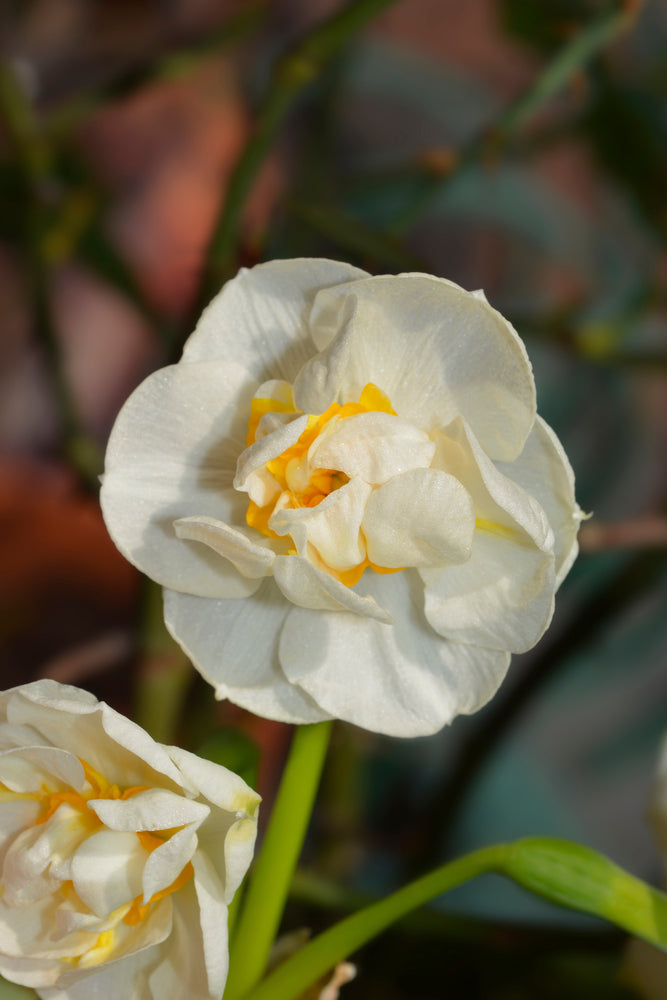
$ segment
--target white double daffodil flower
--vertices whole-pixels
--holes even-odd
[[[83,691],[51,681],[40,681],[0,693],[0,847],[2,870],[0,901],[0,975],[35,989],[42,1000],[90,1000],[94,997],[117,997],[126,1000],[220,1000],[227,977],[227,908],[249,865],[254,846],[259,798],[236,774],[178,748],[157,744],[139,727]]]
[[[558,439],[536,413],[534,380],[524,346],[508,322],[478,294],[425,274],[373,277],[344,263],[303,259],[271,262],[239,273],[206,309],[178,364],[152,374],[127,401],[111,434],[102,491],[102,507],[112,538],[130,560],[165,587],[166,625],[219,696],[270,718],[305,724],[335,716],[374,731],[405,737],[433,733],[459,713],[473,713],[493,695],[507,670],[511,653],[530,649],[550,623],[556,589],[576,556],[580,511],[575,501],[572,471]]]

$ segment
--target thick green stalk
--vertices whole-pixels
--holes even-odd
[[[243,996],[243,1000],[296,1000],[304,991],[341,961],[408,913],[430,900],[483,873],[503,870],[513,845],[497,845],[476,851],[452,862],[423,877],[384,899],[343,920],[317,937],[290,959],[281,965],[256,988]]]
[[[264,974],[271,947],[277,934],[292,878],[307,830],[325,758],[331,729],[331,721],[296,727],[287,762],[269,824],[248,888],[231,945],[230,970],[224,1000],[235,1000],[250,991]]]
[[[495,872],[510,878],[528,890],[554,903],[597,916],[667,951],[667,896],[617,866],[607,858],[587,846],[559,839],[535,837],[484,848],[446,864],[381,901],[370,905],[321,934],[280,966],[255,989],[243,995],[243,1000],[297,1000],[305,990],[359,948],[401,918],[424,903],[481,874]]]

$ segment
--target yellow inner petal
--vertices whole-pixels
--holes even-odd
[[[321,415],[309,415],[307,426],[295,444],[267,463],[266,467],[281,488],[280,498],[288,494],[290,508],[315,507],[334,491],[349,481],[348,476],[340,470],[326,469],[307,470],[306,480],[301,474],[308,450],[330,422],[369,412],[382,412],[397,416],[388,396],[373,383],[367,383],[362,391],[358,402],[334,403]],[[252,400],[247,439],[247,447],[254,443],[259,423],[264,414],[274,412],[295,412],[282,399],[256,398]],[[275,508],[276,498],[265,505],[260,507],[250,499],[246,514],[247,524],[268,537],[279,537],[268,525]],[[392,573],[400,570],[376,566],[367,559],[349,570],[341,572],[327,567],[332,575],[347,586],[356,584],[366,568],[370,567],[380,573]]]

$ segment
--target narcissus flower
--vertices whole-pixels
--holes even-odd
[[[178,364],[152,374],[126,402],[110,438],[102,496],[103,510],[111,535],[128,558],[165,588],[166,625],[217,693],[261,715],[302,724],[336,716],[375,731],[407,737],[435,732],[459,713],[473,713],[493,695],[507,670],[511,653],[528,649],[542,636],[552,616],[555,591],[575,557],[580,512],[574,499],[573,474],[559,441],[536,413],[534,380],[524,346],[514,330],[480,295],[425,274],[371,277],[355,268],[326,260],[285,260],[241,271],[206,309]]]
[[[133,1000],[220,1000],[227,976],[227,907],[252,860],[259,797],[234,773],[182,750],[155,743],[143,730],[85,692],[50,681],[41,681],[0,693],[0,848],[2,856],[2,891],[0,895],[0,973],[9,980],[35,988],[42,1000],[89,1000],[93,997],[116,997]]]

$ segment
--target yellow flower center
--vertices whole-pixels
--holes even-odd
[[[46,824],[63,804],[77,810],[84,837],[92,834],[105,826],[89,804],[91,800],[107,799],[126,800],[144,791],[148,791],[149,786],[132,786],[122,790],[117,784],[112,784],[86,761],[80,758],[88,786],[86,792],[64,791],[53,792],[46,788],[37,792],[17,793],[0,783],[0,802],[21,799],[33,800],[41,804],[42,810],[35,822],[35,826]],[[171,885],[157,892],[143,905],[141,894],[108,916],[114,918],[116,924],[121,921],[129,926],[135,926],[147,916],[152,905],[184,886],[193,875],[193,866],[189,861]],[[116,931],[115,926],[96,935],[91,947],[84,954],[64,960],[72,966],[83,967],[93,966],[108,959],[115,945]],[[149,853],[164,844],[178,828],[166,830],[136,832],[137,839],[143,850]],[[60,885],[63,898],[85,908],[79,899],[73,881],[67,880]]]
[[[367,383],[362,391],[358,402],[334,403],[320,415],[309,415],[307,426],[295,443],[278,456],[266,464],[266,468],[280,486],[280,492],[262,507],[250,500],[246,514],[247,524],[268,537],[279,537],[268,525],[279,497],[282,505],[293,509],[315,507],[333,492],[349,481],[346,473],[333,469],[311,469],[308,462],[308,449],[331,422],[370,412],[382,412],[397,416],[387,395],[373,383]],[[250,447],[255,442],[260,420],[268,413],[296,413],[290,404],[280,399],[259,397],[252,399],[246,446]],[[400,570],[373,565],[367,558],[362,562],[348,571],[328,570],[339,580],[348,586],[354,585],[368,566],[381,573],[396,572]]]

